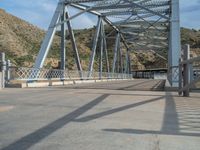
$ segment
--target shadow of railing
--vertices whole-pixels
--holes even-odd
[[[186,136],[191,136],[200,137],[200,119],[199,114],[200,116],[200,111],[199,107],[200,103],[199,102],[197,106],[196,104],[196,109],[191,109],[195,107],[193,106],[189,106],[187,102],[184,106],[183,99],[182,101],[178,101],[175,103],[173,96],[169,93],[166,94],[165,106],[165,110],[164,117],[161,130],[159,131],[148,130],[134,129],[105,129],[102,131],[112,132],[116,132],[130,134],[156,134],[167,135]]]
[[[116,108],[102,112],[91,115],[77,119],[76,119],[73,121],[80,122],[85,122],[90,121],[106,116],[116,113],[126,110],[136,107],[146,104],[160,100],[164,97],[162,96],[160,97],[159,97],[148,100],[136,103],[131,104]]]

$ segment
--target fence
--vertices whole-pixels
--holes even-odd
[[[173,82],[174,84],[174,86],[178,87],[179,79],[179,66],[171,66],[173,67],[169,67],[168,70],[167,77],[169,82],[173,87]]]
[[[200,77],[200,64],[199,66],[195,66],[192,68],[194,73],[194,77],[193,75],[192,79],[198,79],[196,78]]]
[[[196,83],[200,81],[200,68],[196,68],[195,71],[193,66],[195,62],[199,62],[200,64],[200,56],[195,58],[190,59],[190,47],[189,45],[185,45],[183,48],[183,56],[181,60],[180,58],[179,69],[179,73],[180,71],[179,78],[179,95],[187,96],[187,98],[190,94],[190,90],[192,86],[193,87]]]
[[[105,72],[101,73],[97,72],[92,72],[90,77],[87,76],[91,73],[90,72],[84,71],[81,72],[77,71],[67,71],[55,69],[41,69],[31,68],[21,67],[19,68],[10,68],[10,79],[8,80],[23,80],[27,81],[38,80],[70,80],[75,79],[80,80],[80,79],[84,80],[93,79],[130,79],[132,78],[132,74],[110,73]]]

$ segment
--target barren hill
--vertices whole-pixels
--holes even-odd
[[[45,31],[40,29],[37,27],[25,21],[5,12],[4,10],[0,9],[0,50],[6,53],[7,57],[11,62],[17,66],[25,66],[30,67],[32,66],[40,48],[40,46],[45,34]],[[142,52],[134,52],[131,54],[132,68],[135,69],[158,68],[166,67],[166,62],[160,58],[154,53],[150,51],[148,52],[140,51]],[[94,33],[94,28],[90,28],[92,29],[75,30],[75,35],[83,69],[86,70],[88,66],[91,47],[92,47],[92,40]],[[49,67],[53,66],[54,67],[58,66],[59,59],[60,43],[60,38],[58,32],[55,38],[47,60],[45,63],[45,67]],[[193,37],[193,32],[196,32],[188,29],[183,29],[184,33],[183,36],[185,37],[183,42],[187,43],[187,41],[193,42],[191,47],[195,48],[195,54],[197,54],[199,50],[198,48],[200,39],[198,30],[196,31],[198,36]],[[69,39],[69,37],[65,37],[67,38],[67,64],[69,69],[75,69],[76,67],[75,62],[73,58],[73,53]],[[110,57],[111,59],[113,51],[114,44],[114,40],[110,39],[108,44],[108,48]],[[191,39],[188,39],[188,35],[191,36]],[[95,65],[96,70],[98,65]],[[194,43],[198,43],[197,45]]]
[[[4,10],[0,9],[0,51],[1,51],[5,52],[8,58],[11,59],[12,63],[13,63],[20,66],[22,65],[31,66],[33,61],[35,57],[38,52],[41,42],[44,36],[45,32],[37,27],[27,22],[7,13]],[[54,44],[53,48],[57,47],[58,46],[58,42],[54,42]]]

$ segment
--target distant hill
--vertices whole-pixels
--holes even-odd
[[[199,57],[200,55],[200,29],[199,31],[194,29],[181,28],[181,35],[182,39],[181,37],[182,44],[190,44],[192,52],[192,53],[194,57],[198,55]]]
[[[45,34],[45,31],[25,21],[5,12],[4,10],[0,9],[0,50],[6,53],[8,59],[10,59],[13,64],[17,66],[25,66],[30,67],[32,66],[40,48],[40,46]],[[146,52],[143,51],[139,52],[131,52],[132,69],[158,68],[166,67],[166,62],[153,52],[150,51]],[[75,35],[80,56],[82,65],[84,70],[87,70],[92,43],[93,36],[95,31],[93,27],[92,29],[75,30]],[[191,44],[194,51],[194,55],[200,55],[199,51],[200,43],[200,32],[198,31],[182,28],[182,42]],[[54,68],[58,66],[59,59],[60,53],[59,55],[60,47],[60,38],[59,33],[57,33],[47,59],[45,63],[45,67],[49,69],[52,65]],[[67,38],[67,64],[69,69],[76,69],[75,62],[73,58],[73,52],[71,46],[71,42],[69,41],[69,37],[65,37]],[[108,39],[108,45],[109,57],[112,58],[113,49],[114,45],[114,39]],[[97,63],[96,61],[95,66],[97,70]],[[111,29],[107,28],[107,33]]]

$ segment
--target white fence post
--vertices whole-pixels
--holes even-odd
[[[189,67],[190,67],[189,61],[188,63],[183,64],[183,87],[187,86],[189,84],[189,80],[190,76],[189,77],[190,71]],[[190,46],[191,45],[185,45],[183,49],[183,61],[185,61],[189,60]],[[189,95],[189,89],[190,91],[189,86],[187,89],[183,91],[183,96],[189,97],[190,93]]]
[[[5,74],[6,66],[5,57],[5,53],[0,53],[0,59],[1,65],[0,63],[1,69],[1,73],[2,71],[1,76],[1,85],[0,83],[1,87],[1,88],[5,88]]]

